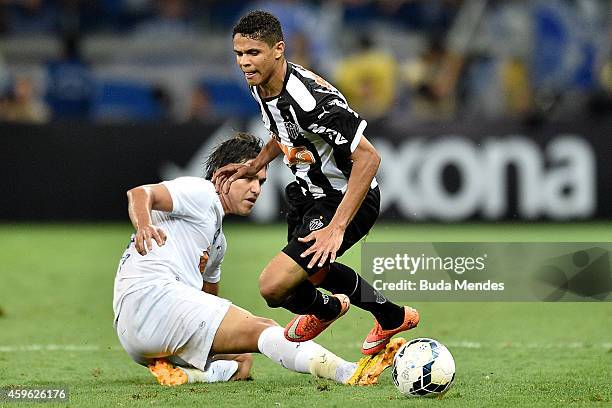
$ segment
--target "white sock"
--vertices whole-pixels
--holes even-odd
[[[314,376],[334,380],[341,383],[347,383],[357,368],[357,363],[348,362],[328,351],[324,349],[324,353],[314,356],[310,361],[309,367],[310,373]]]
[[[189,384],[190,383],[204,383],[223,382],[228,381],[236,372],[238,368],[238,362],[233,360],[217,360],[210,363],[205,371],[200,370],[196,368],[190,368],[178,367],[187,374]]]
[[[355,372],[358,366],[357,363],[345,361],[337,367],[335,380],[341,383],[346,384]]]
[[[348,380],[354,371],[356,366],[354,363],[349,363],[335,355],[313,341],[299,342],[291,342],[285,339],[283,328],[277,326],[268,328],[262,332],[258,340],[258,350],[276,363],[292,371],[303,373],[311,373],[312,375],[329,379],[344,383]],[[351,371],[348,375],[344,371]]]

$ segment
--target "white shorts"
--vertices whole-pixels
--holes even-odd
[[[123,300],[117,322],[117,334],[122,345],[134,361],[147,366],[153,358],[176,357],[194,367],[205,370],[213,340],[220,324],[231,305],[230,301],[198,290],[179,282],[163,282],[163,284],[148,287],[129,294]]]

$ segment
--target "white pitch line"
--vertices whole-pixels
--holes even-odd
[[[451,342],[447,344],[448,347],[453,348],[461,348],[476,349],[480,349],[482,346],[482,344],[478,342],[466,341],[460,341],[462,342],[457,342],[453,343]]]

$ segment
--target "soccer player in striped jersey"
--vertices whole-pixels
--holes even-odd
[[[312,339],[348,310],[350,303],[371,312],[376,322],[363,343],[362,354],[374,355],[385,348],[394,334],[413,328],[418,324],[419,316],[415,309],[399,306],[387,300],[351,268],[336,261],[339,256],[365,236],[374,224],[379,214],[380,194],[375,177],[381,158],[363,133],[368,123],[349,107],[345,98],[339,91],[318,75],[286,60],[284,55],[285,47],[281,25],[276,17],[264,11],[254,11],[241,18],[233,30],[233,47],[236,59],[255,100],[259,103],[263,120],[272,137],[254,161],[248,164],[231,164],[219,169],[212,178],[218,191],[227,191],[231,183],[242,177],[251,177],[282,153],[285,163],[295,175],[295,180],[286,187],[286,195],[290,210],[288,216],[288,244],[267,264],[260,277],[260,292],[270,307],[283,307],[297,315],[285,328],[285,337],[291,341],[300,342]],[[330,291],[334,296],[325,295],[316,286]]]

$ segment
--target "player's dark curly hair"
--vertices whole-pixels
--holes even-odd
[[[209,181],[216,170],[230,163],[240,163],[254,158],[258,155],[262,148],[262,140],[251,134],[240,132],[236,132],[233,138],[225,141],[216,147],[206,160],[205,169],[205,178]]]
[[[238,23],[234,26],[233,31],[232,38],[239,34],[252,39],[262,41],[271,47],[272,47],[277,43],[284,40],[283,34],[280,22],[275,16],[268,12],[257,10],[258,11],[253,11],[240,19]]]

